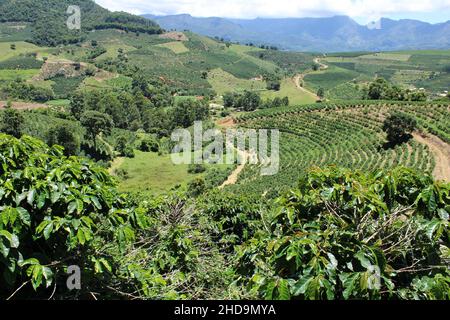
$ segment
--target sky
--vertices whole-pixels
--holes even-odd
[[[196,17],[211,17],[244,18],[268,17],[273,18],[300,17],[327,17],[337,15],[347,15],[362,23],[366,23],[377,20],[382,17],[397,19],[403,19],[407,18],[420,20],[433,23],[445,22],[450,20],[450,0],[94,0],[100,5],[112,11],[124,11],[135,14],[142,14],[149,13],[159,15],[166,15],[186,13]]]

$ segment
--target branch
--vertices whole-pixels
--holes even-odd
[[[9,300],[14,297],[14,295],[18,293],[24,286],[28,284],[31,280],[27,280],[29,281],[24,282],[21,286],[12,293],[6,300]]]

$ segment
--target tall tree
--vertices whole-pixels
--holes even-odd
[[[96,138],[100,133],[109,134],[114,125],[112,118],[109,115],[95,111],[86,111],[81,118],[81,123],[86,130],[88,135],[94,144],[94,148],[97,148],[97,142]]]
[[[75,130],[72,126],[68,126],[65,124],[58,124],[50,129],[47,134],[47,142],[50,146],[57,145],[64,147],[64,154],[67,156],[77,155],[80,150],[80,139]]]
[[[9,102],[2,116],[2,120],[0,126],[0,130],[5,133],[13,136],[17,138],[21,137],[23,133],[23,126],[25,120],[23,116],[19,111],[12,108]]]

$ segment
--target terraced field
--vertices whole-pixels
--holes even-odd
[[[429,93],[438,94],[449,89],[450,79],[449,67],[450,65],[450,50],[434,51],[407,51],[383,53],[338,54],[330,55],[323,60],[335,67],[339,68],[341,74],[336,74],[336,69],[332,68],[320,76],[311,77],[306,84],[313,87],[320,85],[329,90],[338,86],[341,78],[342,82],[347,82],[352,73],[357,81],[362,83],[371,79],[376,76],[380,76],[400,86],[406,87],[425,88]]]
[[[397,110],[412,115],[418,120],[419,130],[438,137],[444,141],[450,143],[450,105],[402,104],[396,104],[376,103],[370,104],[359,103],[338,105],[312,105],[306,108],[287,108],[275,110],[267,110],[243,116],[237,119],[241,127],[263,129],[277,129],[281,130],[280,151],[280,161],[281,165],[279,174],[262,178],[259,173],[260,167],[248,165],[239,177],[238,184],[228,188],[236,188],[249,192],[266,193],[272,190],[284,190],[295,185],[310,167],[330,165],[337,165],[349,168],[370,171],[380,169],[392,168],[399,165],[417,169],[423,172],[432,173],[435,167],[435,160],[432,152],[427,145],[414,139],[393,149],[384,149],[385,137],[382,128],[383,120],[390,111]]]

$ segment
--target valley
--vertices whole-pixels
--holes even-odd
[[[450,52],[447,44],[435,45],[446,25],[421,24],[413,21],[387,21],[390,30],[371,33],[364,43],[359,37],[367,31],[348,17],[322,18],[344,27],[327,31],[328,40],[314,39],[320,19],[268,19],[279,26],[269,30],[260,20],[199,19],[183,16],[146,18],[123,12],[112,12],[89,0],[0,0],[0,299],[121,300],[450,300],[449,246],[450,176]],[[82,11],[83,23],[78,31],[66,28],[67,14],[59,9],[74,2]],[[69,266],[79,266],[83,285],[80,290],[66,290],[66,272]],[[416,34],[422,31],[430,35],[412,45],[410,37],[401,38],[406,31]],[[229,163],[213,156],[228,148],[233,158]],[[279,160],[277,171],[264,176],[262,168]],[[195,24],[191,31],[178,26],[180,20]],[[235,142],[223,139],[229,132],[238,134]],[[280,134],[264,140],[266,130]],[[187,161],[177,164],[174,158],[184,155]],[[290,34],[298,25],[304,33]],[[292,47],[283,39],[291,34]],[[410,29],[395,32],[407,23]],[[216,34],[219,25],[224,34]]]

